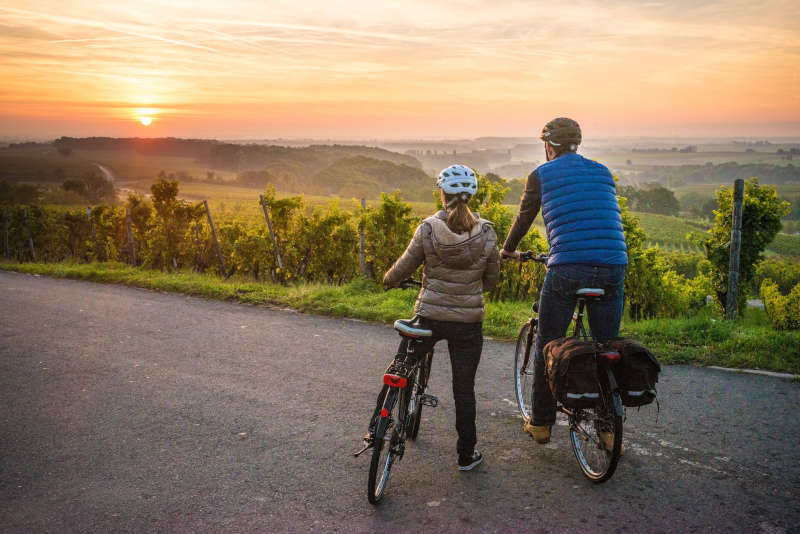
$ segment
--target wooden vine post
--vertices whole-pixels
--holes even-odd
[[[744,188],[744,179],[737,179],[734,184],[732,223],[730,246],[729,279],[729,284],[727,296],[726,317],[730,320],[735,319],[737,312],[738,293],[739,285],[740,257],[742,237],[741,233],[742,223],[742,211]]]
[[[213,239],[217,250],[222,275],[226,277],[226,269],[224,259],[218,239],[217,235],[208,204],[207,200],[204,200],[203,202],[207,215],[208,220],[212,234]]]
[[[365,248],[365,221],[364,214],[366,210],[366,206],[365,199],[361,197],[361,222],[359,230],[360,238],[360,246],[359,263],[360,275],[365,278],[366,275]]]
[[[9,250],[9,221],[8,217],[9,217],[7,208],[3,207],[4,232],[4,257],[9,258],[10,251]]]
[[[284,277],[283,266],[276,240],[271,223],[265,200],[263,195],[260,195],[260,203],[267,223],[268,229],[272,243],[275,257],[278,265],[278,279],[283,281]]]
[[[26,232],[28,236],[28,241],[33,261],[36,262],[36,253],[32,237],[32,233],[28,224],[28,213],[26,208],[23,210],[24,224]]]
[[[93,237],[94,249],[95,261],[99,260],[99,249],[96,231],[92,218],[91,207],[87,207],[87,215],[90,225],[91,232]]]
[[[128,242],[129,242],[131,263],[135,266],[137,263],[135,245],[133,238],[132,230],[131,213],[130,207],[126,207],[126,227]]]

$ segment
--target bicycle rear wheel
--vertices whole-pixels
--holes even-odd
[[[619,393],[610,387],[608,382],[603,380],[601,384],[601,403],[593,409],[579,410],[570,418],[570,441],[578,463],[585,476],[596,483],[602,483],[611,478],[617,466],[620,457],[623,433],[622,417],[614,406],[621,406]],[[606,369],[609,381],[614,385],[612,372]]]
[[[427,381],[429,376],[432,362],[433,352],[428,352],[423,361],[418,368],[413,389],[411,395],[411,402],[414,402],[413,410],[409,410],[411,419],[409,427],[408,438],[415,441],[419,431],[423,406],[422,396],[427,385]]]
[[[368,480],[368,499],[371,504],[377,504],[382,499],[388,480],[389,475],[394,462],[397,458],[395,447],[399,439],[398,429],[399,423],[398,414],[399,410],[398,391],[393,388],[388,388],[384,398],[383,407],[388,413],[388,417],[382,417],[376,429]]]
[[[534,375],[534,355],[532,354],[533,344],[536,334],[536,323],[527,322],[521,329],[517,339],[515,351],[514,370],[515,394],[517,403],[520,413],[524,419],[530,420],[532,416],[532,406],[531,406],[533,391]]]

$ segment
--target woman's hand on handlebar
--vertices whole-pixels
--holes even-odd
[[[384,289],[386,290],[395,289],[393,288],[405,289],[417,286],[421,286],[422,284],[421,282],[412,278],[408,278],[398,283],[396,286],[384,286]]]
[[[502,249],[500,255],[502,259],[508,260],[519,259],[520,257],[520,252],[518,251],[508,251],[504,249]]]

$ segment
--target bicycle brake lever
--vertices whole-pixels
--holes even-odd
[[[355,458],[359,456],[368,450],[372,448],[374,444],[373,441],[366,442],[366,440],[365,439],[365,444],[363,448],[357,452],[352,454]]]

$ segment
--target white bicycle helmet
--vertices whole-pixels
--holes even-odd
[[[470,168],[464,165],[456,164],[443,169],[439,174],[437,181],[437,186],[447,194],[452,195],[462,193],[466,193],[473,197],[476,194],[478,185],[475,172]]]

